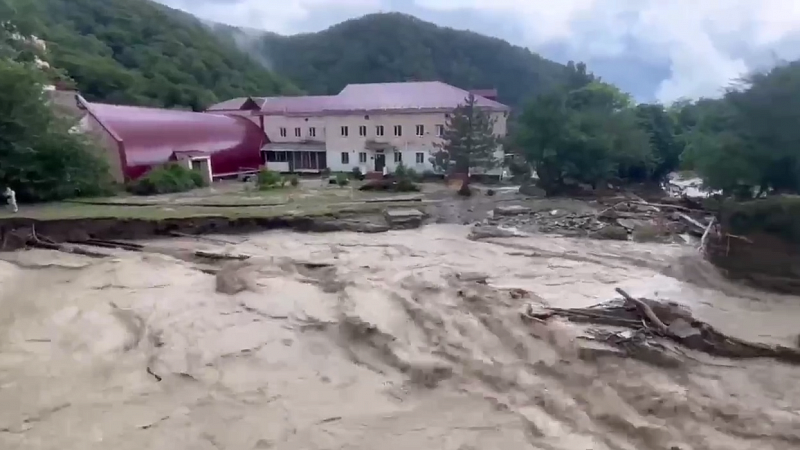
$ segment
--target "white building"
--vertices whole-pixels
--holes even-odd
[[[440,82],[407,82],[403,83],[358,84],[347,85],[337,96],[326,96],[244,98],[234,99],[212,106],[208,112],[242,115],[250,118],[262,128],[270,141],[263,149],[265,165],[274,170],[284,172],[316,172],[328,168],[333,171],[349,171],[358,166],[363,173],[383,171],[384,166],[391,172],[400,163],[419,172],[433,169],[430,159],[442,134],[448,115],[469,96],[469,92]],[[495,135],[505,136],[509,107],[488,98],[476,94],[476,104],[495,119]],[[503,158],[502,148],[497,149],[498,160]]]

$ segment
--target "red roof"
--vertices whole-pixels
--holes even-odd
[[[124,158],[123,163],[126,179],[136,178],[153,166],[167,162],[175,152],[200,152],[211,155],[212,169],[215,175],[236,173],[243,168],[257,168],[261,163],[260,149],[266,141],[263,131],[254,123],[246,118],[233,116],[185,111],[90,103],[80,98],[81,102],[114,139],[120,144]]]
[[[360,84],[349,84],[338,95],[326,96],[274,97],[258,98],[263,101],[260,113],[264,115],[296,115],[300,116],[321,115],[350,114],[354,112],[420,112],[452,110],[464,102],[469,95],[468,91],[437,81],[431,82],[407,82]],[[508,111],[509,107],[494,100],[476,94],[476,102],[479,107],[492,111]],[[213,106],[208,111],[241,107],[246,98],[230,100]]]

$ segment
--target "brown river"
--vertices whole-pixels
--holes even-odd
[[[565,307],[586,306],[616,297],[615,286],[634,294],[686,304],[696,316],[731,335],[757,341],[793,345],[800,330],[800,298],[768,294],[729,283],[698,257],[695,247],[540,236],[469,241],[467,226],[433,225],[416,230],[378,234],[273,232],[247,236],[216,236],[219,241],[183,239],[151,242],[165,248],[205,249],[255,255],[244,269],[248,289],[232,296],[216,292],[215,277],[194,263],[157,253],[117,252],[113,258],[98,259],[41,250],[0,254],[0,449],[117,450],[321,449],[472,450],[494,449],[633,450],[759,450],[800,448],[800,368],[765,359],[736,361],[689,354],[680,368],[663,369],[630,359],[611,357],[588,360],[576,358],[575,336],[569,323],[531,326],[519,320],[527,301]],[[521,289],[531,292],[530,299],[511,294]],[[488,276],[485,286],[473,280]]]

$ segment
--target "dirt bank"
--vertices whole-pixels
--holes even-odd
[[[335,214],[313,215],[292,215],[272,217],[246,217],[232,218],[221,216],[201,216],[181,218],[155,219],[93,218],[55,220],[41,220],[25,218],[0,219],[0,251],[10,251],[24,248],[34,232],[37,237],[57,243],[68,242],[81,242],[90,239],[116,239],[135,240],[159,237],[172,237],[183,234],[239,234],[278,229],[288,229],[304,232],[355,231],[368,233],[386,231],[392,227],[388,224],[381,213],[369,212],[344,212]]]
[[[246,288],[233,295],[218,292],[216,278],[191,262],[160,254],[115,251],[113,258],[91,258],[40,249],[0,254],[0,406],[0,448],[77,450],[134,449],[410,449],[474,450],[483,449],[791,450],[800,447],[800,368],[767,360],[734,361],[687,352],[671,370],[616,356],[585,358],[575,351],[579,343],[569,323],[554,321],[542,326],[521,321],[520,314],[529,303],[555,307],[585,307],[614,297],[617,285],[636,296],[680,302],[701,320],[742,339],[788,345],[797,332],[800,302],[796,297],[766,294],[724,281],[691,247],[537,236],[468,241],[468,226],[432,225],[416,230],[371,234],[346,232],[307,234],[283,231],[197,240],[188,237],[142,243],[164,247],[251,255],[243,274]]]

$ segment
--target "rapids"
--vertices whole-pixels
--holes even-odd
[[[97,259],[40,250],[2,254],[0,262],[0,449],[116,450],[291,449],[437,450],[500,449],[763,450],[800,448],[800,368],[765,360],[738,361],[688,357],[680,369],[665,370],[634,360],[608,357],[590,361],[578,359],[569,323],[528,326],[518,316],[528,301],[563,307],[586,306],[615,297],[614,287],[622,287],[633,295],[677,301],[725,333],[756,341],[793,345],[800,330],[800,298],[768,294],[727,282],[687,246],[533,236],[472,242],[465,226],[432,225],[420,229],[379,234],[271,232],[243,237],[217,236],[220,241],[181,239],[148,243],[164,247],[234,252],[254,255],[245,268],[249,289],[233,296],[215,292],[215,278],[191,262],[158,253],[116,253],[113,258]]]

